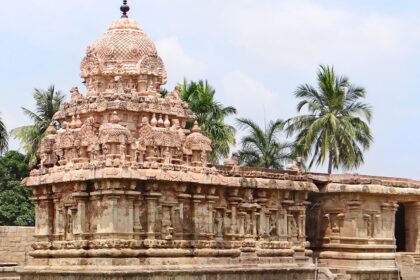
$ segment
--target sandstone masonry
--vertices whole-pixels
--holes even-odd
[[[122,18],[115,21],[95,43],[89,46],[81,65],[81,74],[88,91],[84,94],[72,88],[70,102],[65,103],[56,114],[40,147],[41,163],[22,184],[33,189],[36,219],[32,258],[21,273],[21,279],[290,279],[310,279],[397,280],[399,275],[399,265],[415,271],[420,238],[420,182],[399,179],[351,175],[329,176],[325,174],[304,173],[296,163],[289,171],[279,171],[239,167],[233,158],[223,166],[213,166],[207,163],[212,141],[203,135],[197,122],[188,130],[187,124],[193,116],[187,104],[180,99],[180,90],[177,86],[163,98],[158,91],[166,81],[166,71],[154,44],[135,21],[126,17],[128,7],[124,4]],[[398,261],[396,250],[410,252]]]

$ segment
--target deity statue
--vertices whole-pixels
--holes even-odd
[[[125,142],[122,142],[120,145],[120,153],[121,159],[124,163],[126,159],[127,150],[127,146]]]
[[[124,92],[123,84],[123,80],[121,76],[115,76],[114,81],[116,85],[116,94],[123,94]]]
[[[215,213],[216,235],[216,237],[221,237],[223,236],[224,220],[223,216],[220,210],[216,210]]]
[[[272,212],[269,216],[269,232],[270,230],[269,235],[271,236],[275,236],[277,234],[277,230],[276,215],[273,213]]]
[[[70,90],[71,96],[71,100],[73,101],[78,100],[82,98],[82,96],[79,91],[78,88],[79,87],[74,87]]]
[[[165,209],[163,212],[162,223],[162,228],[165,241],[166,240],[172,240],[173,236],[173,232],[174,228],[173,229],[172,224],[171,217],[169,209]]]

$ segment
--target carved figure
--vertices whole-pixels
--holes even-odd
[[[216,236],[218,237],[223,237],[224,219],[223,215],[220,210],[216,210],[215,213],[215,220]]]
[[[224,165],[228,166],[232,166],[240,164],[239,163],[239,153],[235,152],[234,154],[233,152],[231,158],[227,159],[224,161]]]
[[[164,239],[168,240],[172,240],[173,236],[173,232],[174,228],[173,229],[172,224],[171,217],[169,209],[165,209],[163,212],[162,222],[162,226],[163,230]]]
[[[79,91],[78,88],[79,87],[74,87],[70,90],[71,96],[71,100],[74,101],[79,100],[83,97],[82,96]]]

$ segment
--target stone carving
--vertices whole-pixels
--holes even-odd
[[[224,165],[229,166],[234,166],[239,164],[239,153],[235,153],[237,152],[233,153],[232,154],[231,158],[227,159],[224,161]]]
[[[76,101],[74,100],[79,100],[83,97],[82,96],[79,91],[78,88],[79,87],[74,87],[70,90],[71,96],[71,100]]]
[[[286,170],[301,172],[303,171],[302,163],[302,159],[301,157],[297,157],[293,162],[294,163],[288,164],[285,167]]]
[[[216,210],[215,211],[215,236],[219,238],[223,236],[224,230],[224,219],[222,210],[218,210],[220,209]]]
[[[205,166],[207,163],[207,155],[211,150],[211,143],[210,139],[201,134],[201,128],[199,127],[197,122],[195,122],[191,134],[187,136],[184,145],[184,152],[188,158],[187,162],[191,163],[193,165],[201,165]]]
[[[87,93],[83,94],[76,88],[71,89],[71,100],[65,103],[56,114],[40,145],[40,165],[22,182],[33,190],[36,213],[36,241],[32,255],[41,263],[82,267],[86,264],[99,267],[103,264],[117,264],[143,270],[161,268],[169,269],[183,267],[192,260],[201,267],[221,267],[228,265],[232,268],[267,266],[271,269],[287,263],[287,270],[303,266],[313,270],[312,253],[307,242],[305,228],[312,232],[314,248],[321,259],[325,255],[328,262],[341,253],[341,244],[348,254],[368,248],[370,256],[378,252],[391,252],[393,242],[389,230],[384,224],[392,226],[396,199],[382,201],[382,208],[363,205],[373,197],[368,195],[370,188],[376,193],[383,191],[384,195],[416,193],[417,189],[408,183],[403,189],[392,186],[392,192],[373,184],[373,179],[348,178],[338,179],[303,172],[300,159],[282,171],[239,167],[236,153],[221,166],[208,166],[208,156],[213,146],[196,121],[190,131],[185,126],[193,117],[186,103],[181,101],[179,85],[163,99],[158,91],[166,81],[166,71],[153,43],[132,19],[122,18],[113,23],[97,41],[89,47],[81,64],[81,76],[85,82]],[[308,213],[313,222],[306,228],[306,208],[310,200],[317,206]],[[345,201],[339,209],[323,197],[339,196],[334,204]],[[354,229],[355,225],[364,225],[363,231]],[[354,255],[345,255],[346,260],[357,259]],[[312,182],[321,182],[319,190]],[[379,232],[379,221],[383,223]],[[354,236],[344,236],[355,232]]]

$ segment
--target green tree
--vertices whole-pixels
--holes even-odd
[[[0,157],[0,225],[14,226],[25,226],[34,225],[34,208],[29,198],[30,198],[32,194],[30,189],[22,187],[20,182],[29,174],[29,168],[27,158],[22,154],[16,151],[10,151],[5,153],[5,155]]]
[[[270,121],[267,127],[262,128],[252,120],[245,118],[241,118],[237,120],[239,128],[246,130],[247,134],[241,138],[240,162],[240,163],[248,166],[265,168],[280,169],[283,167],[283,163],[291,159],[291,144],[281,140],[280,137],[284,129],[285,124],[283,120]]]
[[[168,93],[168,90],[165,88],[161,88],[160,91],[160,96],[163,98],[165,98]]]
[[[197,82],[192,81],[188,82],[185,79],[182,85],[181,84],[180,96],[182,100],[187,102],[195,117],[187,124],[190,129],[196,120],[201,127],[203,134],[211,139],[213,151],[210,156],[210,161],[216,163],[223,157],[228,157],[230,150],[230,146],[235,144],[235,128],[232,126],[225,123],[225,118],[236,113],[236,109],[231,106],[224,107],[222,104],[215,100],[215,89],[206,81],[201,80]]]
[[[336,75],[333,67],[325,66],[320,66],[317,76],[317,88],[307,84],[301,85],[297,88],[295,95],[300,101],[297,106],[298,113],[306,106],[308,114],[299,115],[288,120],[288,134],[296,133],[295,141],[296,151],[305,159],[311,158],[309,166],[320,165],[328,161],[328,173],[331,174],[333,169],[343,168],[348,169],[356,168],[364,162],[363,151],[369,148],[373,140],[369,126],[372,114],[372,110],[369,105],[361,101],[366,95],[365,88],[353,86],[346,77]]]
[[[47,90],[39,89],[35,89],[33,95],[34,101],[35,99],[36,108],[35,112],[23,107],[22,108],[23,112],[32,120],[33,124],[16,128],[11,131],[13,136],[21,141],[21,145],[28,157],[30,166],[34,166],[38,161],[37,151],[39,144],[52,120],[55,113],[59,110],[60,106],[63,102],[65,96],[60,91],[56,91],[54,85],[51,85]]]
[[[6,127],[1,118],[0,116],[0,155],[4,153],[7,150],[8,146],[8,135]]]

